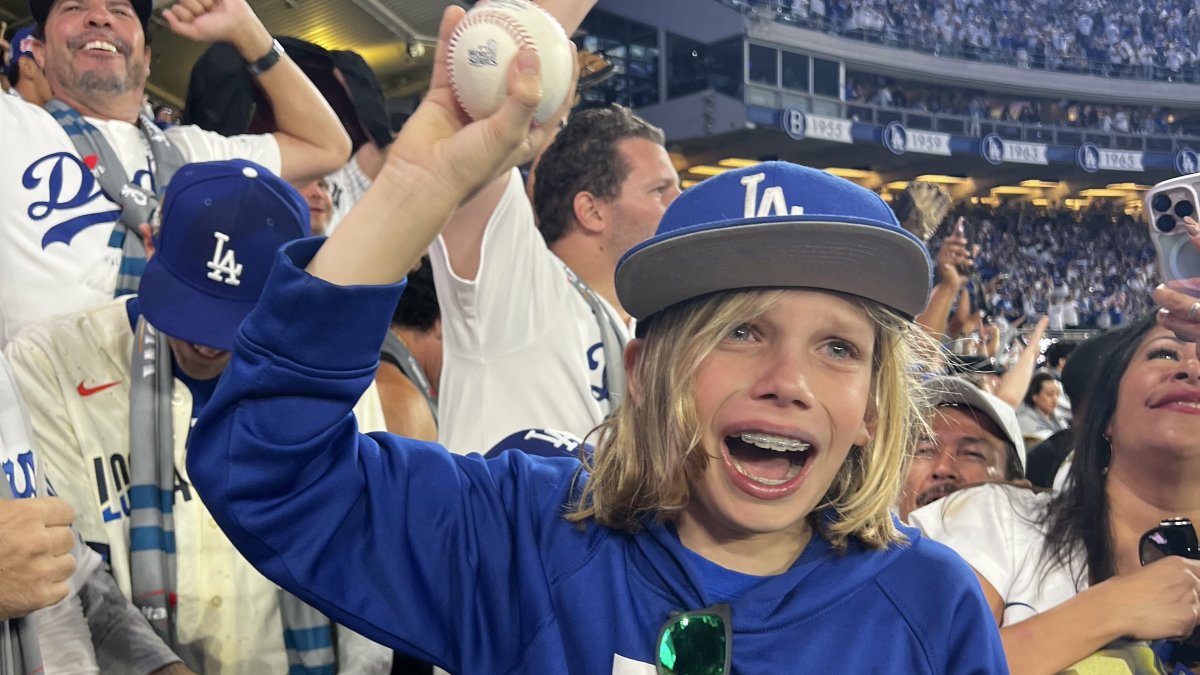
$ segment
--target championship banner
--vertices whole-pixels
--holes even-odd
[[[950,139],[950,134],[906,129],[900,122],[892,122],[885,127],[882,132],[882,142],[889,151],[897,155],[902,155],[908,152],[946,156],[951,156]]]
[[[980,139],[980,153],[985,160],[994,165],[1005,163],[1020,163],[1027,164],[1048,165],[1047,148],[1045,144],[1005,140],[994,134],[989,134]]]
[[[795,140],[801,140],[808,138],[845,143],[853,143],[851,131],[853,124],[851,120],[823,116],[806,113],[795,107],[789,107],[782,112],[781,119],[781,124],[785,133]]]
[[[1102,170],[1143,172],[1144,168],[1142,152],[1117,150],[1101,148],[1091,143],[1083,143],[1077,153],[1077,160],[1080,167],[1090,173]]]

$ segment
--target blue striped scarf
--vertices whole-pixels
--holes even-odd
[[[191,669],[201,672],[200,654],[192,654],[178,642],[174,624],[176,605],[176,566],[173,512],[175,475],[171,401],[174,383],[169,348],[165,337],[139,317],[132,354],[130,408],[130,564],[133,602],[143,613],[157,632]],[[333,675],[336,671],[336,656],[333,640],[333,625],[325,616],[290,593],[279,590],[279,602],[289,665],[288,675]]]

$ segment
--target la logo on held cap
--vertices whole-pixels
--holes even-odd
[[[626,311],[639,320],[685,300],[720,291],[756,288],[809,288],[847,293],[876,301],[911,319],[925,307],[931,285],[932,265],[924,243],[902,228],[890,207],[877,194],[854,183],[819,170],[785,162],[766,162],[712,177],[684,191],[666,211],[655,236],[629,250],[619,262],[616,274],[617,294]]]
[[[260,298],[278,248],[286,243],[309,235],[310,212],[305,201],[295,188],[263,167],[245,159],[187,164],[174,175],[164,197],[156,253],[148,262],[140,285],[139,306],[146,319],[164,334],[198,344],[223,349],[231,349],[238,326]]]

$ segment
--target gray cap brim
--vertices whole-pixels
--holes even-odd
[[[1026,451],[1022,434],[1013,407],[997,397],[987,393],[972,383],[960,377],[946,376],[931,379],[923,384],[932,397],[931,403],[935,406],[946,405],[964,405],[982,412],[995,423],[1005,436],[1004,440],[1015,448],[1022,467],[1026,466]]]
[[[851,294],[879,302],[910,319],[926,307],[930,285],[930,267],[926,252],[905,234],[877,226],[824,220],[809,221],[801,217],[785,221],[757,222],[698,229],[688,233],[680,232],[660,241],[650,240],[630,251],[617,269],[616,290],[623,307],[634,317],[640,320],[679,302],[718,291],[765,287],[788,288],[813,288]]]

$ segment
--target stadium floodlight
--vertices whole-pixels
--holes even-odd
[[[920,182],[926,182],[944,184],[961,184],[966,182],[970,179],[964,177],[936,174],[927,174],[916,177],[913,181]]]
[[[759,160],[755,160],[739,158],[726,158],[719,160],[718,165],[723,167],[732,168],[743,168],[757,165],[762,162]]]

